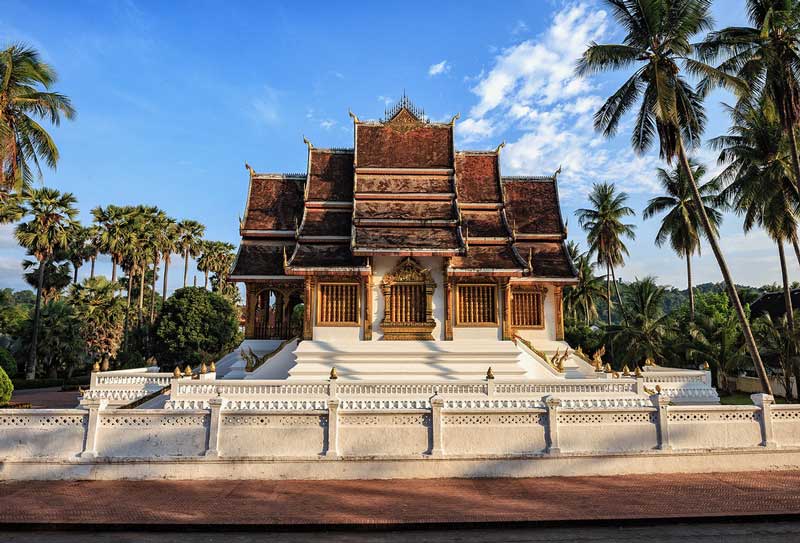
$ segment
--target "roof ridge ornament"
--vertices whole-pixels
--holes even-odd
[[[400,114],[404,110],[411,114],[416,121],[423,123],[428,122],[425,116],[424,109],[417,107],[408,97],[404,90],[400,100],[392,106],[385,109],[384,118],[382,122],[386,123],[392,120]]]
[[[558,178],[562,171],[562,165],[559,165],[558,169],[554,172],[553,178],[556,179]]]
[[[245,161],[245,167],[248,171],[250,175],[251,179],[255,174],[255,170]]]
[[[502,141],[497,147],[495,150],[495,153],[499,155],[500,151],[506,146],[506,142],[504,141]]]
[[[303,135],[303,141],[307,146],[309,150],[315,149],[312,143]]]
[[[353,119],[354,123],[358,124],[360,121],[356,114],[349,108],[348,109],[348,115]]]
[[[454,127],[456,119],[457,120],[460,119],[460,112],[458,112],[450,119],[449,124]]]

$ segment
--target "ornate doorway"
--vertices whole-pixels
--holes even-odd
[[[253,339],[287,339],[301,335],[302,327],[304,306],[301,291],[267,288],[257,293],[254,320]]]
[[[381,285],[384,298],[384,316],[381,325],[385,340],[433,340],[432,334],[435,324],[432,315],[432,301],[435,284],[430,271],[422,267],[410,256],[400,262],[391,273],[384,276]]]

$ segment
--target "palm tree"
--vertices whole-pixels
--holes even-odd
[[[607,323],[611,325],[611,295],[610,286],[612,279],[615,286],[617,298],[624,318],[627,318],[614,273],[614,267],[624,264],[624,256],[629,254],[622,238],[634,239],[634,225],[621,222],[624,217],[636,215],[634,211],[629,207],[625,205],[628,197],[624,192],[617,193],[613,184],[605,183],[593,184],[593,189],[589,196],[589,201],[592,207],[579,209],[575,212],[579,219],[580,226],[587,232],[587,240],[589,244],[589,253],[596,256],[597,263],[606,267],[606,299],[608,300]]]
[[[101,252],[111,255],[112,263],[112,271],[111,282],[116,282],[117,265],[120,265],[125,253],[127,245],[132,242],[131,237],[134,233],[130,227],[130,207],[124,207],[109,205],[105,209],[98,206],[91,211],[100,233],[99,242]]]
[[[626,297],[630,311],[629,318],[623,325],[611,326],[607,327],[607,334],[617,347],[615,351],[621,353],[620,364],[635,364],[648,358],[659,360],[664,359],[664,339],[669,330],[670,322],[670,317],[663,312],[663,304],[665,296],[665,288],[657,285],[653,277],[647,277],[641,280],[637,280],[630,284],[626,292]]]
[[[67,257],[73,268],[73,284],[77,284],[79,268],[90,258],[91,251],[90,242],[90,229],[85,227],[76,222],[69,234],[69,241],[67,251]]]
[[[792,319],[788,318],[788,312],[774,321],[770,314],[766,313],[754,321],[753,327],[765,356],[769,357],[777,361],[782,370],[785,394],[786,400],[791,402],[793,398],[793,390],[791,377],[793,372],[793,360],[797,351],[798,339],[796,332],[790,323]]]
[[[568,246],[568,251],[572,257],[577,273],[577,283],[567,288],[564,294],[564,299],[567,310],[573,319],[577,319],[580,312],[586,324],[589,325],[591,321],[598,317],[598,312],[595,300],[599,298],[605,298],[606,294],[601,279],[594,275],[594,269],[595,265],[591,260],[589,253],[581,253],[577,245],[570,242]]]
[[[99,255],[101,243],[101,230],[97,225],[88,226],[88,241],[85,248],[87,257],[90,262],[90,279],[94,279],[95,275],[95,267],[97,256]]]
[[[208,289],[208,280],[209,274],[214,265],[215,251],[218,248],[215,246],[215,242],[205,240],[200,243],[199,248],[200,252],[197,262],[197,268],[204,273],[204,288]]]
[[[715,377],[713,381],[718,387],[722,387],[728,375],[736,370],[746,361],[746,357],[741,329],[737,316],[729,313],[722,314],[717,317],[700,312],[689,326],[688,343],[686,351],[687,357],[697,363],[708,362]]]
[[[183,287],[187,287],[187,281],[190,255],[193,259],[198,256],[201,249],[202,240],[205,230],[205,226],[198,222],[193,220],[183,220],[178,223],[178,241],[177,246],[184,259],[184,266]]]
[[[800,127],[800,5],[794,0],[747,0],[746,5],[751,27],[729,27],[709,34],[697,48],[700,59],[706,62],[720,62],[716,70],[735,76],[747,85],[746,95],[750,100],[759,101],[766,99],[774,103],[781,128],[788,139],[795,184],[800,193],[800,162],[795,131]],[[730,79],[722,80],[713,76],[700,83],[708,90],[719,82],[730,83]]]
[[[162,300],[166,300],[167,295],[168,273],[172,255],[178,251],[179,233],[179,225],[174,219],[169,218],[161,240],[161,249],[164,262],[164,270],[162,290]]]
[[[661,247],[667,240],[675,252],[686,259],[690,314],[690,319],[695,320],[695,300],[692,279],[691,257],[695,253],[700,254],[700,234],[703,232],[693,198],[689,180],[680,167],[668,171],[660,167],[657,171],[658,179],[665,191],[665,195],[651,199],[644,211],[643,218],[648,219],[660,213],[666,212],[655,240],[657,246]],[[718,235],[718,228],[722,218],[721,214],[714,206],[716,191],[715,183],[711,181],[698,187],[707,214],[712,225],[714,236]],[[690,160],[693,176],[699,182],[706,172],[705,167]]]
[[[99,363],[102,371],[108,371],[110,360],[115,357],[120,347],[123,329],[123,309],[121,300],[115,295],[118,287],[103,277],[86,279],[82,284],[73,285],[70,293],[71,303],[81,323],[81,334],[86,344],[88,352],[92,359]]]
[[[31,220],[18,224],[15,233],[18,242],[32,253],[39,263],[39,273],[34,317],[32,341],[26,372],[26,379],[34,379],[36,375],[37,349],[42,288],[45,266],[56,250],[66,250],[69,240],[69,233],[77,216],[76,199],[71,193],[62,193],[54,189],[45,187],[31,190],[25,200],[25,215],[30,216]]]
[[[60,154],[50,135],[35,119],[44,119],[55,125],[59,125],[62,116],[72,120],[76,114],[68,97],[48,90],[57,82],[57,76],[53,68],[42,61],[35,50],[22,44],[15,44],[0,52],[0,114],[0,187],[20,192],[32,185],[33,179],[32,165],[41,177],[40,161],[55,169]]]
[[[712,25],[709,0],[654,0],[646,2],[635,0],[606,0],[607,5],[626,33],[622,44],[604,45],[592,43],[578,62],[577,74],[585,75],[640,65],[634,72],[595,114],[595,127],[609,137],[615,134],[623,117],[642,98],[632,131],[631,144],[638,153],[646,152],[658,137],[661,157],[669,162],[677,158],[690,181],[693,198],[744,334],[747,347],[765,392],[771,393],[770,383],[730,272],[715,235],[710,235],[713,229],[692,173],[686,150],[699,145],[705,119],[701,93],[696,92],[681,74],[680,61],[690,72],[705,76],[709,82],[724,83],[741,89],[742,85],[723,71],[688,57],[694,52],[689,40],[698,33],[710,30]]]

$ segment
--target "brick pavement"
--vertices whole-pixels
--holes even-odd
[[[800,515],[800,471],[788,472],[646,475],[611,477],[334,481],[33,481],[0,483],[0,524],[37,524],[162,525],[171,524],[220,525],[373,525],[508,522],[599,521],[773,515]]]
[[[45,408],[49,409],[68,408],[74,408],[78,406],[79,400],[79,392],[74,390],[72,391],[62,391],[60,387],[16,390],[12,393],[11,400],[15,402],[30,402],[32,408]]]

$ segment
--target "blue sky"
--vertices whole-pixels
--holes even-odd
[[[352,146],[352,128],[348,107],[362,118],[377,118],[404,90],[433,120],[448,119],[458,111],[457,146],[462,149],[493,148],[506,140],[502,154],[504,174],[549,174],[561,165],[560,190],[571,237],[583,242],[574,214],[595,181],[614,181],[627,191],[638,213],[658,191],[653,172],[660,164],[656,156],[637,157],[629,150],[626,130],[615,140],[603,140],[591,128],[591,114],[620,81],[619,74],[579,80],[572,75],[573,62],[588,41],[618,41],[619,29],[597,1],[347,3],[338,7],[331,2],[197,2],[92,1],[48,2],[6,0],[0,16],[0,42],[24,41],[38,48],[61,76],[57,89],[73,98],[79,117],[52,131],[63,155],[57,171],[45,171],[44,183],[76,194],[85,222],[95,205],[156,204],[176,218],[195,218],[207,225],[207,237],[236,243],[247,187],[246,161],[258,171],[305,171],[304,135],[318,146]],[[775,248],[760,231],[744,237],[738,217],[726,217],[722,240],[737,283],[761,284],[780,281]],[[651,274],[663,282],[684,287],[684,263],[668,250],[653,247],[657,221],[636,219],[638,240],[629,244],[631,259],[619,275],[627,280]],[[0,227],[0,287],[22,288],[19,266],[23,253],[13,241],[11,226]],[[714,11],[718,26],[745,23],[741,0],[717,0]],[[725,132],[727,121],[718,106],[724,95],[710,96],[708,137]],[[697,282],[720,280],[712,254],[708,250],[694,263]],[[173,265],[169,283],[178,286],[182,269]],[[701,149],[699,158],[713,163],[713,153]],[[98,271],[109,274],[110,264],[101,260]],[[790,276],[800,278],[795,261]]]

